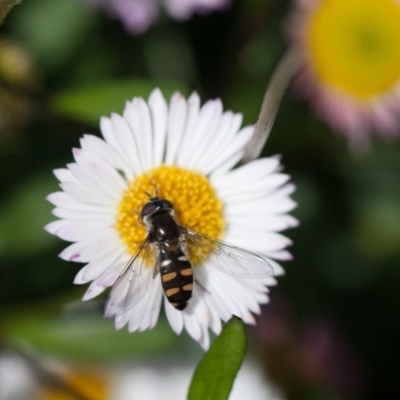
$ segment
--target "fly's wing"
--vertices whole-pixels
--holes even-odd
[[[132,257],[119,277],[114,284],[106,300],[104,316],[108,318],[121,314],[138,304],[143,298],[152,286],[158,273],[158,250],[146,239],[142,243],[137,251]]]
[[[261,278],[272,277],[274,273],[272,266],[262,257],[252,252],[233,246],[227,244],[221,241],[203,235],[193,230],[181,227],[182,232],[185,238],[188,253],[191,260],[197,260],[213,267],[226,274],[240,278]]]

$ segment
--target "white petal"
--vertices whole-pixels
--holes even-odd
[[[183,313],[174,307],[166,300],[164,302],[164,306],[167,318],[174,332],[178,335],[180,335],[182,331],[184,323],[183,322]]]
[[[298,226],[298,222],[295,218],[288,215],[270,215],[262,213],[249,213],[249,215],[232,213],[225,211],[225,219],[233,222],[229,225],[234,229],[247,231],[258,230],[273,232],[272,231],[278,232],[289,228]]]
[[[199,345],[203,348],[204,351],[207,351],[209,348],[210,344],[210,340],[209,336],[208,329],[204,327],[201,327],[201,335],[199,340],[198,341]]]
[[[87,301],[92,299],[102,293],[105,289],[105,287],[99,286],[96,281],[93,281],[87,290],[82,298],[82,301]]]
[[[127,181],[124,179],[122,177],[113,166],[109,164],[96,154],[87,150],[81,149],[74,149],[74,157],[77,163],[78,164],[92,171],[110,186],[111,186],[119,192],[121,192],[126,189],[127,185]]]
[[[133,332],[137,330],[142,331],[146,330],[151,328],[153,324],[157,321],[161,305],[163,290],[162,292],[161,282],[158,276],[155,283],[151,286],[149,290],[145,296],[135,307],[128,311],[130,315],[129,320],[129,332]]]
[[[199,114],[200,110],[200,99],[197,92],[193,92],[188,99],[187,104],[187,120],[184,133],[182,139],[176,161],[178,165],[187,166],[189,162],[192,155],[192,147],[193,133],[196,128],[198,121]]]
[[[183,319],[185,328],[188,333],[194,340],[199,341],[201,338],[202,332],[200,324],[195,314],[188,314],[184,309],[183,315]]]
[[[104,287],[108,287],[113,286],[116,281],[125,268],[127,264],[129,261],[129,255],[126,255],[126,257],[122,257],[107,269],[97,280],[99,285]]]
[[[119,263],[120,259],[124,256],[125,249],[120,247],[116,248],[108,248],[102,249],[99,253],[97,257],[92,260],[87,264],[85,268],[85,272],[83,275],[83,279],[90,281],[100,277],[107,269],[115,263]]]
[[[115,139],[117,143],[119,152],[122,154],[125,160],[130,166],[137,175],[145,171],[141,161],[140,153],[144,150],[141,142],[136,141],[133,133],[126,120],[121,116],[117,114],[113,113],[111,116],[111,124]]]
[[[147,329],[152,329],[157,322],[161,306],[162,299],[163,293],[161,286],[153,285],[151,291],[145,299],[147,305],[145,313],[142,322],[139,327],[139,331],[143,331]]]
[[[199,161],[197,163],[198,166],[203,166],[205,169],[217,156],[218,158],[222,147],[222,144],[226,145],[231,140],[232,140],[239,130],[242,119],[241,115],[235,115],[230,111],[226,111],[228,112],[223,113],[220,119],[219,125],[209,145],[200,155]],[[190,152],[185,156],[190,159]]]
[[[218,158],[221,150],[230,145],[230,143],[234,140],[238,133],[243,119],[242,115],[237,113],[235,114],[227,110],[223,115],[221,119],[221,124],[220,129],[213,142],[213,148],[214,150],[208,157],[209,162],[214,162],[215,158]]]
[[[83,240],[94,239],[101,239],[106,240],[109,238],[115,237],[116,233],[114,228],[108,227],[101,224],[77,221],[57,220],[46,225],[44,229],[50,233],[59,237],[64,240],[74,242]]]
[[[130,312],[126,312],[121,314],[116,314],[115,319],[115,329],[118,330],[122,329],[129,321]],[[105,318],[110,318],[107,316],[105,316]],[[115,313],[111,314],[114,315],[115,315]]]
[[[53,172],[57,179],[61,182],[76,182],[77,180],[69,170],[64,168],[59,168],[61,169],[57,169],[53,170]]]
[[[267,195],[271,193],[288,181],[290,179],[289,175],[283,174],[273,174],[269,176],[264,178],[257,181],[249,181],[240,185],[236,184],[218,191],[218,194],[221,199],[232,202],[237,201],[245,201],[259,198]]]
[[[254,323],[254,319],[248,310],[243,293],[244,288],[242,288],[238,279],[222,273],[212,268],[206,267],[209,278],[206,288],[218,302],[225,305],[231,315],[235,315],[243,319],[244,322],[249,323]]]
[[[231,142],[224,147],[220,149],[220,153],[219,156],[214,158],[207,166],[207,174],[213,172],[217,173],[221,166],[227,163],[232,166],[235,165],[232,161],[237,162],[237,156],[242,154],[245,146],[251,138],[253,134],[254,128],[253,126],[242,129],[235,137]]]
[[[248,215],[252,215],[256,216],[260,214],[282,214],[292,210],[297,206],[297,203],[288,197],[277,198],[269,196],[264,199],[232,203],[226,204],[225,209],[227,214]]]
[[[275,253],[269,253],[267,259],[274,271],[274,276],[279,276],[284,274],[285,272],[281,265],[275,261],[271,258],[269,257],[273,257],[273,254]]]
[[[197,168],[195,169],[203,170],[202,165],[198,163],[205,149],[206,149],[212,144],[212,140],[216,133],[219,127],[222,114],[222,102],[218,99],[216,100],[211,100],[205,103],[201,109],[195,128],[191,136],[191,148],[189,153],[191,156],[188,162],[187,167],[191,169]]]
[[[213,315],[210,319],[210,327],[215,331],[213,332],[218,333],[218,323],[221,327],[220,319],[227,321],[231,317],[231,313],[224,303],[217,300],[213,294],[206,290],[201,289],[206,297],[205,299],[208,306],[209,311],[213,313]],[[207,287],[206,281],[210,278],[207,275],[207,269],[203,267],[197,267],[195,270],[196,275],[196,279],[203,288]],[[219,323],[213,320],[215,315],[217,315]],[[219,331],[221,328],[219,326]]]
[[[285,250],[280,250],[282,251],[271,252],[268,254],[269,256],[270,257],[278,260],[289,261],[293,260],[293,256],[292,255],[289,251]]]
[[[115,168],[115,169],[123,172],[128,181],[132,179],[133,175],[133,171],[116,150],[108,143],[97,137],[92,135],[86,134],[81,140],[82,149],[87,150],[92,153],[98,156],[108,164]]]
[[[127,122],[134,137],[139,158],[140,158],[143,171],[150,170],[153,166],[153,136],[151,122],[150,112],[146,103],[140,98],[134,98],[131,102],[127,102],[123,113],[124,118]]]
[[[212,175],[210,179],[214,186],[219,190],[223,190],[223,188],[228,187],[237,186],[247,182],[252,182],[257,181],[278,170],[280,165],[278,157],[271,157],[269,158],[264,158],[253,161],[231,171],[227,174],[222,176],[216,176]]]
[[[83,241],[79,241],[69,246],[60,253],[59,257],[67,261],[70,261],[86,263],[98,257],[104,248],[110,248],[114,249],[123,248],[123,244],[116,234],[114,237],[107,237],[107,240],[101,239],[95,239],[91,238],[87,240]]]
[[[96,174],[88,169],[80,165],[75,163],[67,165],[69,169],[79,182],[89,189],[96,192],[97,195],[104,196],[104,198],[107,198],[116,203],[120,200],[122,193],[121,191],[116,189],[100,176]]]
[[[187,113],[187,103],[184,97],[179,93],[175,93],[172,97],[170,103],[170,108],[168,124],[168,132],[166,148],[165,163],[168,164],[174,164],[176,160],[177,155],[184,131],[186,123]]]
[[[154,137],[153,146],[154,144],[153,155],[154,155],[153,162],[154,167],[163,163],[164,155],[166,138],[166,134],[168,121],[168,108],[167,103],[160,90],[156,88],[151,94],[149,98],[149,108],[150,106],[152,124]]]
[[[213,297],[206,292],[203,292],[204,302],[205,302],[209,312],[209,325],[211,330],[218,336],[222,329],[221,318],[224,319],[223,316],[226,314],[220,314],[218,311],[219,309]],[[230,318],[228,316],[226,319]]]
[[[207,282],[207,276],[203,276],[206,274],[206,268],[202,267],[198,267],[194,269],[195,275],[195,281],[194,292],[198,298],[202,300],[204,304],[198,312],[205,313],[205,317],[201,325],[207,325],[211,328],[214,333],[218,335],[221,331],[222,328],[221,319],[226,320],[230,319],[230,314],[224,305],[216,302],[212,295],[205,290],[203,282]]]
[[[234,155],[221,164],[214,170],[213,169],[212,173],[214,176],[219,175],[224,175],[236,165],[242,159],[244,154],[244,150],[241,150]]]
[[[98,205],[83,203],[73,198],[68,194],[64,192],[56,192],[47,196],[46,198],[49,202],[58,207],[68,210],[72,210],[82,212],[109,212],[112,210],[108,206],[102,205]]]
[[[79,284],[84,284],[88,283],[88,281],[83,279],[83,275],[85,271],[85,267],[84,267],[82,268],[81,268],[77,275],[75,277],[73,283],[76,284],[81,285]]]
[[[116,206],[115,200],[100,192],[98,193],[87,187],[80,182],[65,182],[60,184],[61,188],[68,194],[77,201],[82,202],[87,204],[91,204],[111,207]]]
[[[143,301],[153,285],[159,285],[160,281],[159,279],[153,279],[153,271],[151,268],[142,268],[139,275],[132,274],[125,276],[123,280],[119,282],[120,286],[116,287],[110,294],[105,307],[105,315],[107,319],[117,314],[122,316],[120,320],[124,324],[133,317],[134,319],[137,311],[140,315],[140,311],[143,306]],[[139,316],[137,320],[131,320],[131,324],[135,325],[137,322],[140,326],[141,317]]]
[[[105,225],[111,225],[115,223],[116,217],[115,215],[107,210],[107,212],[97,212],[77,211],[69,210],[62,208],[56,208],[51,211],[56,217],[64,219],[79,221],[87,221],[100,222]]]
[[[194,285],[194,288],[192,293],[192,297],[187,306],[183,312],[186,315],[194,315],[200,326],[207,327],[209,326],[209,313],[205,303],[201,295],[202,291],[199,289],[198,285]]]
[[[292,243],[289,239],[283,236],[279,237],[269,232],[254,232],[254,235],[248,236],[243,236],[242,234],[234,233],[227,232],[227,233],[224,239],[226,243],[260,254],[268,254],[269,252],[281,250],[283,249]]]

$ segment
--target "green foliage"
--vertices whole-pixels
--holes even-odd
[[[174,347],[177,339],[166,321],[159,323],[156,329],[145,333],[132,335],[125,329],[116,332],[113,320],[104,320],[99,312],[94,312],[93,308],[86,309],[78,303],[57,304],[58,299],[53,299],[54,304],[50,307],[34,307],[14,309],[12,313],[3,316],[2,325],[3,332],[12,344],[20,342],[28,343],[41,353],[71,360],[104,362],[104,361],[133,359],[131,358],[160,354]]]
[[[51,204],[45,201],[45,197],[50,193],[58,190],[56,180],[50,171],[37,173],[32,175],[15,189],[5,201],[0,206],[0,255],[5,256],[12,256],[16,258],[27,257],[45,250],[53,246],[57,241],[43,230],[43,226],[52,220],[50,212],[52,208]]]
[[[205,355],[196,368],[189,390],[188,400],[224,400],[228,399],[233,383],[242,363],[246,350],[247,342],[245,325],[240,319],[233,317],[225,326],[222,332],[216,339],[209,351]]]
[[[51,106],[54,111],[62,115],[93,125],[98,125],[100,115],[107,116],[114,112],[121,114],[126,101],[130,100],[136,96],[147,98],[151,92],[155,87],[159,87],[167,98],[174,92],[178,90],[185,94],[187,91],[185,85],[174,82],[167,82],[153,81],[141,79],[127,79],[123,80],[100,83],[91,86],[72,89],[55,95],[51,102]]]
[[[93,22],[93,17],[90,13],[86,12],[83,2],[74,0],[70,1],[39,0],[29,1],[23,2],[17,13],[11,14],[13,28],[17,36],[20,37],[39,63],[50,71],[60,68],[63,64],[69,61],[81,44],[81,38],[88,35]]]
[[[0,24],[2,23],[6,16],[15,5],[20,4],[22,0],[2,0],[2,2],[0,4]]]

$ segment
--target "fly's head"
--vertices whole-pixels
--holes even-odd
[[[141,208],[140,216],[144,223],[147,225],[150,223],[155,215],[165,212],[171,214],[173,213],[173,204],[169,201],[165,199],[158,197],[153,197]]]

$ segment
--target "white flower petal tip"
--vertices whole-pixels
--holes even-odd
[[[72,152],[75,157],[79,157],[79,156],[81,153],[82,149],[77,148],[73,148],[72,151]]]
[[[88,283],[89,282],[83,279],[84,269],[86,268],[82,268],[75,277],[73,282],[74,284],[79,285]]]
[[[99,120],[103,138],[85,134],[81,140],[81,148],[73,149],[74,162],[53,172],[60,183],[61,191],[48,195],[47,200],[55,206],[52,212],[59,219],[46,225],[44,230],[72,243],[58,255],[62,260],[84,263],[74,280],[75,285],[90,284],[83,298],[86,302],[112,286],[105,308],[105,318],[115,318],[115,329],[127,328],[129,332],[144,331],[156,326],[162,304],[172,330],[179,336],[184,329],[204,350],[210,346],[209,330],[219,335],[223,324],[235,314],[248,324],[254,324],[261,305],[269,301],[269,287],[277,284],[276,277],[285,273],[278,261],[292,260],[292,255],[286,250],[293,242],[282,234],[284,230],[298,225],[298,220],[288,214],[297,204],[290,198],[295,189],[288,175],[281,172],[280,155],[260,159],[235,168],[255,127],[241,127],[242,115],[223,110],[221,99],[211,100],[202,105],[196,91],[187,100],[177,91],[168,101],[157,87],[150,95],[148,102],[137,97],[127,102],[122,116],[114,113]],[[155,193],[171,202],[174,212],[161,209],[172,226],[182,225],[185,239],[180,248],[186,272],[192,281],[177,291],[190,291],[188,299],[179,303],[167,300],[172,293],[161,284],[178,273],[176,259],[173,265],[176,270],[167,278],[159,271],[143,267],[142,254],[131,260],[155,222],[151,214],[142,222],[140,216],[145,204],[151,201],[146,193]],[[150,238],[154,260],[159,257],[160,242]],[[176,257],[167,252],[167,262]],[[207,237],[218,237],[222,243]]]
[[[309,101],[316,114],[328,124],[332,129],[345,137],[353,150],[364,151],[370,147],[371,135],[376,134],[388,141],[399,135],[400,120],[399,116],[400,102],[400,71],[398,67],[400,60],[400,51],[396,43],[400,34],[400,2],[392,0],[372,1],[353,0],[343,1],[313,1],[296,0],[287,24],[288,39],[293,50],[299,55],[298,60],[299,64],[297,75],[294,80],[294,87],[299,97]],[[368,51],[366,43],[363,39],[366,31],[370,32],[373,37],[380,40],[375,43],[374,51]]]
[[[82,301],[87,301],[92,299],[96,297],[100,294],[105,290],[105,287],[102,287],[93,282],[82,298]]]
[[[64,249],[58,256],[60,258],[66,261],[77,262],[81,262],[80,260],[81,254],[79,253],[69,254],[71,253],[66,253]]]

